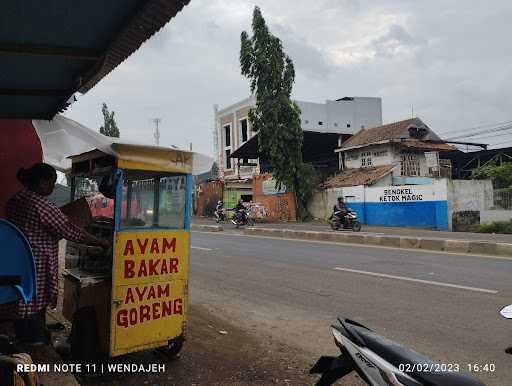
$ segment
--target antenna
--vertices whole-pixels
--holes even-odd
[[[414,106],[412,103],[411,108],[411,118],[414,118]]]
[[[161,123],[162,119],[157,117],[151,119],[152,121],[155,125],[154,137],[156,142],[156,145],[159,146],[160,141],[160,137],[159,124]]]

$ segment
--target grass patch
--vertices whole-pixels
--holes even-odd
[[[476,224],[470,227],[470,231],[478,233],[487,233],[508,234],[512,234],[512,220],[507,221],[498,221],[490,223],[484,224]]]

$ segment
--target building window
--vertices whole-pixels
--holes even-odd
[[[232,167],[232,159],[230,158],[231,152],[231,150],[230,149],[226,149],[225,152],[225,168],[227,169],[231,169]]]
[[[241,142],[243,143],[247,142],[248,138],[248,122],[246,118],[245,118],[241,120],[240,121],[240,128],[241,136],[240,134]]]
[[[232,149],[231,144],[231,124],[227,124],[223,126],[224,136],[224,148],[225,158],[224,165],[225,169],[231,169],[232,167],[232,161],[229,157],[230,154]]]
[[[373,157],[380,157],[387,156],[388,152],[389,151],[385,150],[383,151],[373,152]]]
[[[413,153],[401,153],[401,176],[420,176],[420,164],[419,159],[417,154]]]
[[[319,126],[323,125],[323,123],[324,122],[320,121],[318,123]]]
[[[231,143],[231,125],[229,124],[224,126],[225,145],[225,147],[230,147]]]
[[[338,123],[334,123],[334,127],[338,127]]]
[[[305,125],[306,124],[309,124],[309,120],[304,120]]]
[[[368,167],[373,165],[372,160],[372,152],[368,151],[370,152],[365,152],[361,153],[361,167]]]
[[[348,128],[350,128],[351,126],[348,122],[346,126]]]

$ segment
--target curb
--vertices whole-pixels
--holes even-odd
[[[214,232],[218,232],[223,231],[223,226],[221,225],[208,225],[196,224],[192,224],[191,227],[191,231],[201,231]]]
[[[411,236],[377,235],[356,233],[307,231],[302,230],[298,231],[289,229],[280,229],[253,227],[243,229],[242,234],[250,235],[320,241],[325,241],[352,244],[359,244],[398,248],[403,249],[413,249],[479,255],[491,255],[503,257],[512,257],[512,244],[504,243],[482,241],[460,240],[455,240],[436,238],[410,237]]]

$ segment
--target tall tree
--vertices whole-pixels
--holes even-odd
[[[119,138],[120,133],[114,118],[115,113],[114,111],[110,112],[109,111],[106,103],[103,103],[102,108],[102,112],[104,119],[104,125],[100,127],[99,131],[102,135]]]
[[[301,126],[299,106],[290,98],[295,75],[293,60],[285,54],[280,40],[270,32],[259,8],[255,6],[253,14],[252,26],[253,36],[249,37],[246,31],[241,32],[241,45],[240,56],[241,74],[249,78],[251,91],[256,97],[256,107],[249,111],[249,120],[254,131],[259,133],[259,147],[260,153],[266,156],[270,161],[273,168],[273,175],[277,182],[277,189],[284,184],[287,188],[295,192],[300,217],[304,217],[307,213],[305,207],[312,194],[314,170],[311,164],[304,164],[302,157],[303,132]]]

